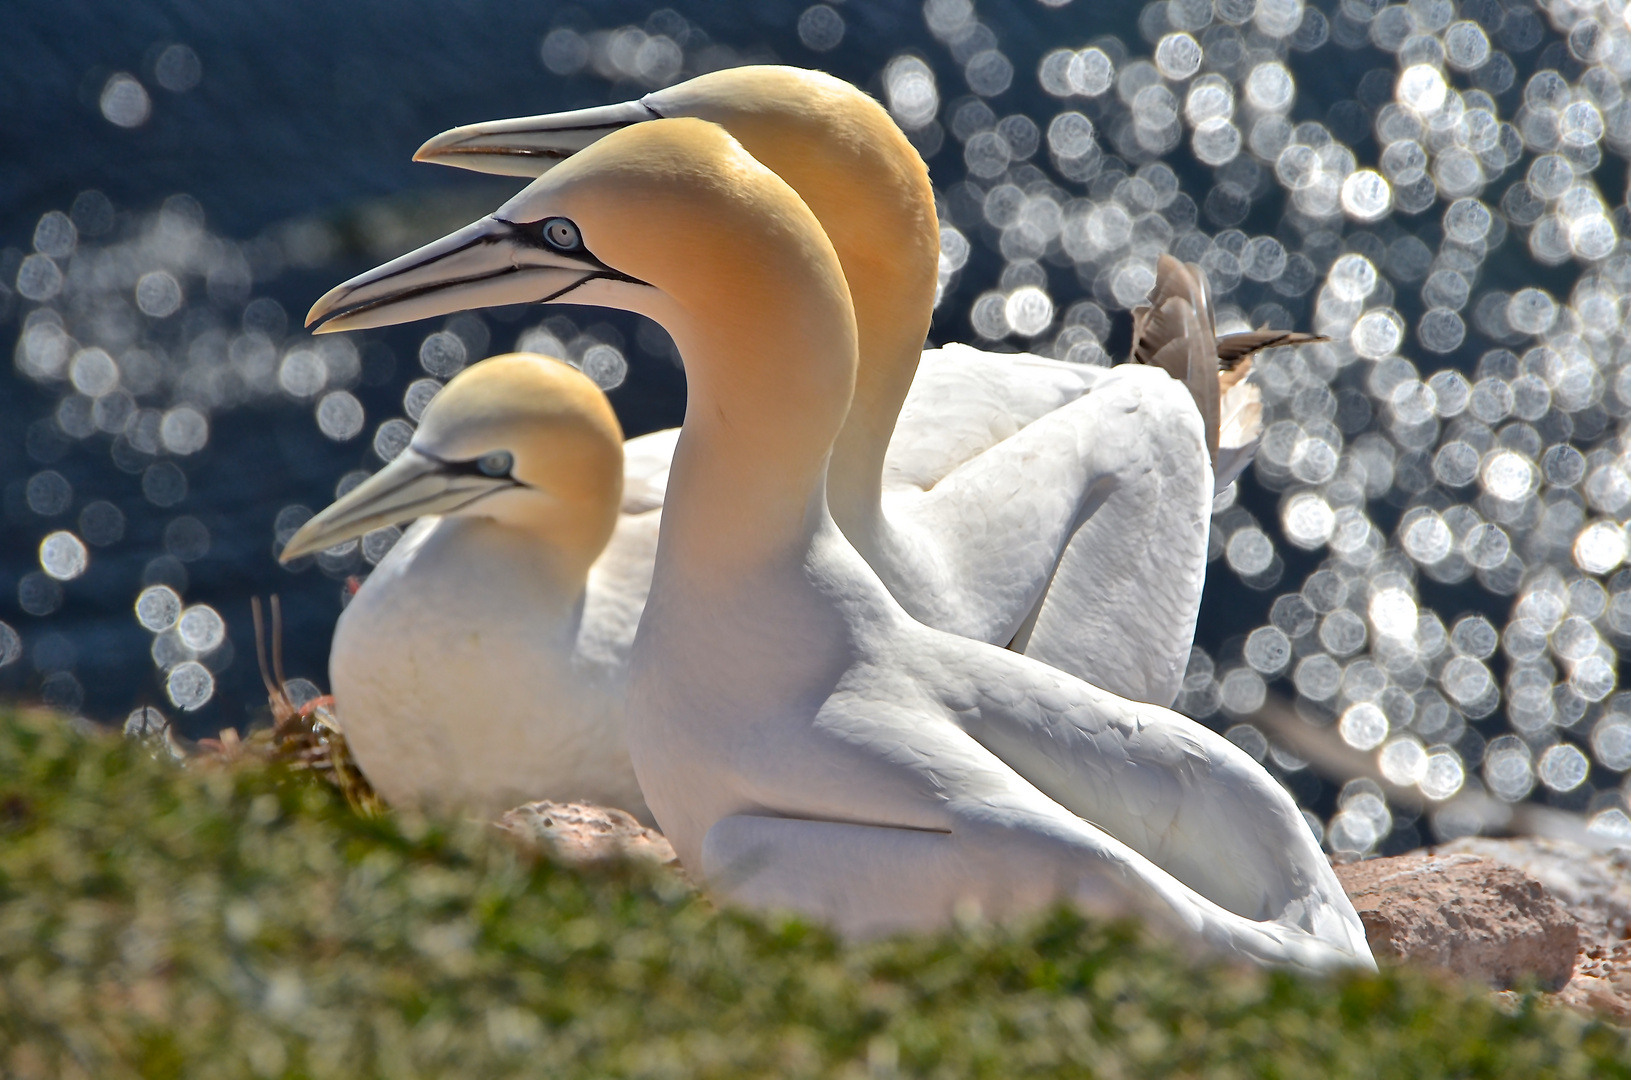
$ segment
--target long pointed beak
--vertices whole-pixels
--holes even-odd
[[[392,325],[479,307],[541,302],[558,298],[592,277],[621,276],[590,257],[559,253],[546,247],[521,226],[490,216],[335,287],[319,299],[307,315],[306,326],[322,321],[315,334]]]
[[[376,529],[424,516],[453,513],[496,491],[520,485],[512,479],[451,470],[446,464],[409,447],[385,467],[306,522],[290,539],[278,556],[283,564],[302,556],[318,552]]]
[[[558,113],[485,122],[450,129],[425,142],[414,155],[414,161],[432,162],[490,174],[532,177],[541,175],[554,165],[615,130],[661,116],[640,100],[611,105]]]

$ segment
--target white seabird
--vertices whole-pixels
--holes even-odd
[[[640,509],[642,468],[651,469],[653,457],[634,439],[626,481],[622,431],[604,394],[588,377],[559,359],[513,353],[481,361],[456,375],[427,406],[409,447],[377,473],[304,524],[279,555],[286,562],[386,526],[419,518],[353,596],[336,625],[329,673],[347,741],[371,784],[389,803],[458,807],[491,816],[533,798],[582,799],[618,807],[651,821],[627,753],[623,731],[628,655],[651,577],[659,513]],[[654,456],[666,473],[669,448]]]
[[[1126,701],[1023,656],[926,627],[910,618],[835,524],[826,506],[826,464],[850,404],[857,364],[855,321],[841,266],[818,222],[795,193],[715,124],[680,118],[618,131],[529,186],[491,217],[329,292],[309,316],[340,330],[454,311],[498,279],[510,301],[584,303],[639,311],[667,328],[685,360],[690,393],[667,487],[654,577],[630,664],[629,743],[646,801],[686,865],[724,895],[755,906],[793,909],[859,934],[942,925],[967,903],[999,918],[1067,898],[1097,914],[1135,914],[1239,956],[1314,970],[1372,964],[1361,924],[1293,801],[1254,760],[1217,734],[1159,707]],[[1197,412],[1183,414],[1197,443],[1205,438]],[[1132,380],[1166,376],[1135,367]]]

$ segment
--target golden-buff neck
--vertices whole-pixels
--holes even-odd
[[[722,123],[746,150],[795,189],[824,228],[842,266],[853,302],[860,358],[853,403],[834,447],[828,490],[834,516],[846,529],[877,513],[884,456],[900,410],[913,379],[930,324],[938,270],[939,240],[933,193],[925,163],[879,103],[846,82],[821,73],[786,67],[761,66],[720,70],[648,97],[657,112],[670,110]]]
[[[690,118],[643,123],[616,133],[546,174],[551,210],[577,222],[588,250],[609,265],[652,286],[614,285],[617,305],[640,311],[666,326],[684,358],[690,394],[664,513],[664,550],[684,547],[686,566],[722,568],[794,549],[808,533],[810,503],[823,489],[828,453],[849,409],[856,371],[856,331],[847,285],[833,248],[808,207],[777,175],[752,158],[719,126]],[[573,294],[581,302],[597,302],[597,282]]]

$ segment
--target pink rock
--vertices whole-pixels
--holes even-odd
[[[1538,880],[1576,919],[1581,930],[1574,976],[1558,995],[1559,1001],[1623,1024],[1631,1024],[1631,849],[1597,850],[1567,840],[1539,837],[1495,839],[1471,837],[1454,841],[1441,850],[1464,852],[1496,860]]]
[[[565,862],[579,864],[627,858],[645,860],[678,869],[677,856],[666,838],[654,829],[646,828],[625,811],[586,803],[557,803],[546,800],[525,804],[504,813],[495,824],[528,845],[545,850]]]
[[[1582,949],[1590,942],[1610,951],[1631,936],[1631,849],[1597,850],[1566,840],[1535,836],[1511,838],[1464,837],[1437,850],[1478,855],[1507,865],[1536,880],[1572,914],[1580,925]]]
[[[1538,882],[1510,866],[1477,855],[1419,853],[1336,866],[1336,871],[1362,919],[1373,952],[1379,958],[1424,964],[1506,989],[1531,976],[1544,988],[1555,991],[1568,983],[1575,967],[1579,931],[1575,920]]]

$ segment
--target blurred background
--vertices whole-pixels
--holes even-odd
[[[1626,158],[1631,149],[1631,36],[1620,0],[1162,0],[636,3],[248,0],[228,7],[144,0],[118,5],[12,0],[0,16],[0,336],[13,360],[0,377],[0,692],[113,725],[153,708],[192,738],[264,718],[249,598],[282,595],[286,670],[325,686],[329,635],[348,595],[391,546],[394,530],[279,568],[275,552],[304,520],[399,451],[438,386],[470,361],[522,346],[569,357],[606,387],[630,437],[680,421],[685,385],[665,334],[633,316],[593,309],[495,309],[427,323],[313,339],[300,328],[308,306],[333,284],[491,211],[522,184],[409,161],[421,141],[454,124],[616,102],[724,65],[776,62],[824,68],[883,99],[929,163],[942,215],[942,288],[931,338],[1097,365],[1120,360],[1161,251],[1208,269],[1223,331],[1264,325],[1320,330],[1332,344],[1265,355],[1256,365],[1269,427],[1254,467],[1215,504],[1210,580],[1180,709],[1225,733],[1287,783],[1333,850],[1395,852],[1459,834],[1551,824],[1606,843],[1631,841],[1621,777],[1631,765],[1631,704],[1618,695],[1619,648],[1631,634],[1631,577],[1623,569],[1631,491]]]

